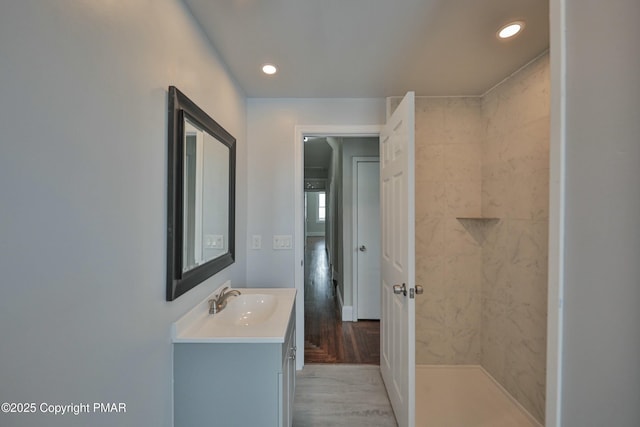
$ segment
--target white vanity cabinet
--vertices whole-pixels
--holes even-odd
[[[293,402],[295,386],[295,309],[292,303],[281,338],[236,340],[231,342],[182,342],[174,340],[173,384],[174,392],[174,423],[176,427],[231,426],[288,427],[292,426]]]

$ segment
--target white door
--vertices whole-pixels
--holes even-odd
[[[380,138],[382,251],[381,264],[382,289],[381,340],[381,372],[399,427],[413,427],[415,423],[415,264],[414,177],[414,136],[415,130],[414,93],[409,91],[386,123]]]
[[[356,223],[357,237],[356,241],[357,297],[356,315],[358,319],[380,319],[381,290],[380,271],[380,212],[379,169],[379,161],[367,161],[356,161]]]

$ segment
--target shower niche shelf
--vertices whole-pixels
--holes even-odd
[[[496,217],[456,217],[456,219],[461,221],[468,220],[477,221],[496,222],[500,220],[502,218]]]
[[[500,220],[500,218],[492,217],[455,217],[481,247],[484,242],[488,234],[491,230],[493,225],[497,224]]]

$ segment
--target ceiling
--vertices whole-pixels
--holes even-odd
[[[381,97],[401,95],[412,89],[419,96],[465,96],[480,95],[549,48],[549,0],[217,0],[183,0],[248,97]],[[509,42],[497,40],[496,32],[502,25],[515,19],[527,22],[524,31]],[[272,77],[261,73],[261,65],[268,62],[278,66],[279,72]]]

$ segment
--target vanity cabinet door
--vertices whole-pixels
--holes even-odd
[[[295,390],[295,364],[296,355],[295,338],[295,325],[290,330],[286,341],[285,342],[285,357],[283,361],[282,372],[282,408],[281,406],[282,414],[281,418],[283,427],[291,427],[293,419],[293,405]]]
[[[197,427],[210,426],[233,427],[282,427],[281,411],[282,397],[278,391],[282,374],[282,343],[217,343],[213,344],[183,343],[174,345],[174,426],[179,427]]]

